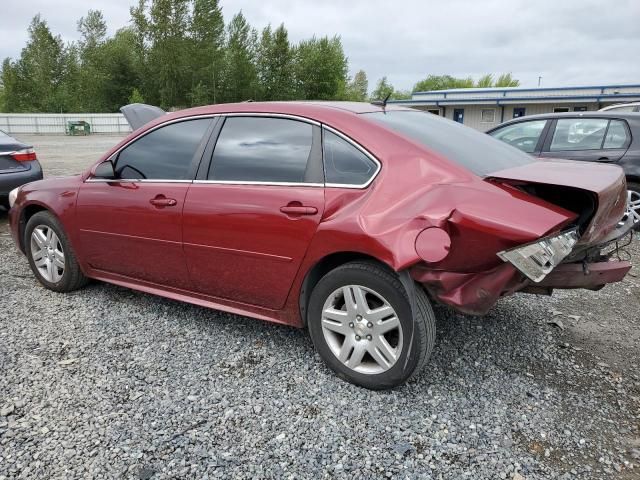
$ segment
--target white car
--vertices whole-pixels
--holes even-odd
[[[628,112],[640,112],[640,102],[631,102],[633,103],[628,103],[616,104],[605,107],[598,111],[605,111]]]

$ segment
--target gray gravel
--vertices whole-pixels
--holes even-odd
[[[640,320],[640,280],[636,275],[598,292],[565,291],[551,298],[519,295],[504,300],[485,318],[461,316],[439,307],[437,345],[430,362],[414,382],[390,392],[369,392],[338,380],[317,357],[306,332],[192,306],[96,282],[73,294],[61,295],[42,289],[32,276],[25,259],[12,247],[4,214],[0,213],[0,478],[313,478],[538,479],[559,478],[640,479],[640,355],[638,331]],[[636,265],[640,259],[640,241],[629,249]]]

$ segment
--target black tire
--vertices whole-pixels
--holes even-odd
[[[42,285],[51,290],[58,292],[68,292],[76,290],[87,284],[88,280],[82,272],[78,263],[74,252],[61,224],[55,216],[46,211],[41,211],[33,215],[26,224],[24,242],[26,255],[32,270],[35,276]],[[64,269],[60,279],[54,282],[46,280],[36,266],[32,253],[31,239],[33,231],[40,226],[44,226],[53,230],[57,236],[64,253]]]
[[[8,211],[10,208],[9,202],[8,199],[0,199],[0,207],[4,207],[4,208],[8,213]]]
[[[406,290],[395,272],[380,264],[368,261],[359,261],[345,264],[327,273],[314,288],[309,303],[307,322],[311,337],[316,349],[324,361],[340,378],[357,385],[374,390],[394,388],[406,382],[422,368],[431,354],[435,341],[435,316],[428,297],[421,287],[415,285],[416,316],[412,315],[411,304]],[[323,310],[325,302],[337,289],[349,285],[355,285],[364,287],[382,295],[394,310],[402,328],[402,335],[413,341],[403,341],[398,358],[388,369],[379,373],[362,373],[354,370],[343,364],[332,351],[323,333],[322,324]]]
[[[627,190],[633,191],[639,194],[640,196],[640,183],[630,182],[628,183],[627,184]],[[635,232],[636,231],[640,231],[640,222],[638,222],[634,227]]]

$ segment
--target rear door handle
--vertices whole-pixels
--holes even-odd
[[[316,207],[300,205],[289,205],[280,207],[280,211],[288,215],[315,215],[318,211]]]
[[[172,198],[167,198],[162,195],[159,195],[149,200],[150,204],[151,204],[157,207],[165,207],[174,206],[177,204],[177,200]]]
[[[609,157],[601,157],[597,160],[601,162],[606,162],[610,161]]]

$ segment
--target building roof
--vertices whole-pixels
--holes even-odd
[[[594,102],[624,102],[640,100],[640,84],[630,84],[618,85],[599,85],[589,86],[529,88],[514,87],[494,88],[464,88],[414,92],[410,100],[402,100],[394,101],[392,103],[410,105],[451,105],[472,103],[498,105],[520,103],[533,103]]]

